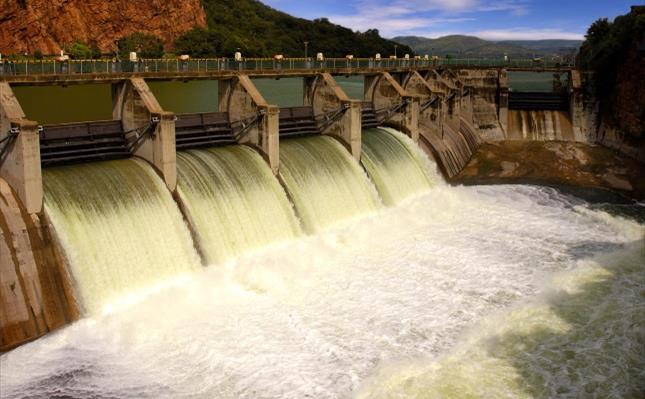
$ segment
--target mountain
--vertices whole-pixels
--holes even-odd
[[[527,40],[507,41],[501,41],[497,42],[484,40],[473,36],[457,35],[451,35],[433,39],[414,36],[402,36],[391,39],[397,42],[408,45],[418,54],[426,54],[481,57],[500,57],[506,55],[513,57],[531,57],[535,55],[544,55],[556,53],[561,54],[563,51],[570,55],[572,49],[580,45],[580,41],[562,40],[543,40],[531,41]]]
[[[171,43],[176,37],[196,26],[205,25],[206,19],[200,0],[108,0],[0,0],[0,53],[7,54],[41,51],[46,54],[58,52],[63,46],[74,42],[95,43],[103,52],[114,51],[115,40],[139,30],[159,37],[167,43]]]
[[[182,42],[191,49],[196,40],[201,47],[214,50],[205,52],[210,56],[230,55],[239,48],[246,57],[270,57],[277,54],[294,57],[304,57],[304,41],[308,42],[309,56],[321,51],[328,57],[343,57],[348,54],[365,57],[380,53],[386,56],[394,53],[395,42],[382,38],[376,28],[360,33],[332,23],[325,18],[310,20],[294,17],[253,0],[28,0],[0,0],[0,54],[34,53],[37,49],[46,54],[56,53],[65,46],[78,41],[87,44],[95,43],[102,52],[111,52],[115,50],[115,41],[134,32],[156,35],[163,41],[166,50],[172,50],[176,40],[188,32],[193,33]],[[412,52],[409,47],[399,45],[400,54]]]
[[[505,44],[523,47],[535,51],[545,54],[560,54],[564,52],[570,53],[578,50],[583,41],[580,40],[549,39],[550,40],[508,40],[495,42],[499,44]]]
[[[311,56],[322,51],[326,57],[343,57],[349,53],[357,57],[366,57],[381,53],[386,56],[394,53],[395,42],[382,38],[375,28],[362,33],[332,23],[325,18],[310,20],[298,18],[272,8],[254,0],[202,0],[207,19],[208,28],[215,37],[219,36],[228,43],[226,48],[238,47],[246,56],[264,56],[268,57],[278,54],[294,57],[304,57],[305,46],[303,42],[308,41],[308,55]],[[412,52],[408,46],[399,46],[399,53]]]

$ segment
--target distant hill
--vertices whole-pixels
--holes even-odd
[[[553,53],[558,54],[565,52],[571,53],[579,48],[583,41],[579,40],[549,39],[551,40],[508,40],[495,42],[498,44],[505,44],[523,47],[535,51],[545,54]]]
[[[308,56],[314,56],[318,52],[323,52],[326,57],[343,57],[349,53],[357,57],[368,57],[380,52],[384,57],[394,53],[395,42],[382,38],[377,29],[371,29],[364,32],[356,32],[351,29],[332,23],[325,18],[310,20],[298,18],[272,8],[258,1],[252,0],[202,0],[208,29],[212,32],[214,37],[222,37],[226,42],[222,49],[227,54],[238,46],[245,56],[271,56],[279,53],[296,58],[304,56],[304,41],[308,42]],[[412,52],[406,45],[398,47],[400,53]],[[378,26],[378,21],[373,22]]]
[[[565,53],[569,54],[580,45],[580,41],[564,40],[538,40],[534,41],[524,40],[494,42],[481,39],[473,36],[459,35],[451,35],[433,39],[415,36],[399,36],[391,40],[410,46],[418,54],[426,54],[481,57],[499,57],[506,55],[513,57],[531,57],[535,55],[560,54]]]

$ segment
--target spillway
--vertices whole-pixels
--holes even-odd
[[[414,144],[404,134],[391,129],[375,128],[362,131],[362,162],[385,204],[390,205],[398,204],[405,199],[428,190],[432,184],[432,179],[428,166],[413,149]]]
[[[571,119],[566,111],[539,110],[509,110],[508,119],[508,139],[515,140],[547,140],[574,141],[577,139],[574,135]]]
[[[162,181],[147,163],[134,159],[130,159],[44,169],[43,175],[45,210],[61,243],[70,271],[79,304],[86,315],[99,313],[118,300],[132,293],[198,268],[200,262],[191,240],[189,231],[174,201]]]
[[[312,233],[348,219],[371,213],[378,209],[381,205],[377,192],[359,165],[339,142],[329,136],[311,136],[313,137],[296,138],[280,141],[280,174],[306,231]]]
[[[178,192],[194,228],[202,252],[209,263],[223,261],[247,251],[267,245],[273,242],[291,239],[302,233],[298,221],[284,191],[266,163],[257,152],[246,146],[227,146],[223,147],[179,152],[177,157],[178,173]]]

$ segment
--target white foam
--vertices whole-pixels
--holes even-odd
[[[643,240],[644,229],[641,225],[578,207],[551,189],[528,186],[491,186],[483,187],[438,187],[401,207],[382,210],[377,215],[313,237],[307,237],[198,272],[181,285],[172,286],[105,317],[82,321],[0,357],[2,396],[11,397],[61,394],[72,396],[266,398],[334,398],[355,396],[390,364],[395,371],[471,347],[461,336],[471,327],[504,310],[513,309],[536,295],[544,295],[553,284],[552,274],[576,270],[594,254],[618,249],[630,242]],[[521,373],[505,362],[497,364],[495,381],[519,385]],[[397,395],[398,384],[383,390]],[[584,378],[596,378],[591,367]],[[552,327],[566,330],[566,321]],[[501,385],[498,392],[512,392]]]

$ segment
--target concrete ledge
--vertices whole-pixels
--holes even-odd
[[[0,352],[37,338],[78,318],[78,312],[69,283],[65,278],[64,266],[57,254],[54,243],[49,237],[47,226],[40,226],[41,215],[28,214],[7,183],[0,178]]]
[[[28,121],[9,84],[0,82],[0,139],[6,139],[2,146],[6,145],[6,151],[0,160],[0,177],[6,180],[9,185],[13,188],[29,213],[36,213],[41,210],[43,201],[42,176],[40,158],[40,148],[38,126],[36,122]]]

